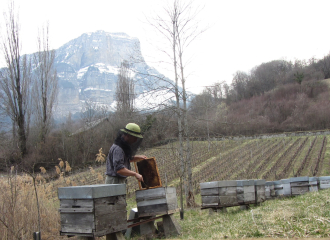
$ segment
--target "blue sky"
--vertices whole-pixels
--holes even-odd
[[[198,18],[200,28],[208,28],[186,51],[186,59],[190,59],[186,69],[187,77],[187,89],[198,94],[203,88],[216,82],[225,81],[230,84],[233,75],[237,70],[248,71],[255,66],[268,61],[279,59],[291,60],[298,59],[321,58],[330,52],[330,33],[328,29],[328,10],[330,6],[330,0],[315,0],[311,1],[301,0],[195,0],[194,5],[204,7]],[[165,0],[95,0],[91,1],[77,0],[15,0],[16,4],[19,8],[23,53],[30,53],[35,52],[37,48],[36,40],[39,28],[48,21],[49,21],[51,46],[57,48],[84,33],[102,30],[109,32],[124,32],[131,36],[140,39],[142,52],[148,63],[164,74],[173,79],[171,67],[167,64],[168,60],[165,55],[159,52],[159,48],[165,49],[159,34],[147,24],[145,18],[150,18],[156,13],[161,13]],[[2,0],[0,4],[0,9],[2,13],[7,10],[8,0]],[[4,30],[3,21],[0,21],[1,30]],[[2,58],[0,64],[3,65]]]

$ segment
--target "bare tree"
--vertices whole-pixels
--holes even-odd
[[[16,14],[14,2],[10,2],[8,13],[4,13],[5,25],[6,29],[5,36],[2,36],[1,43],[2,50],[6,66],[3,70],[0,80],[0,89],[1,93],[0,95],[1,105],[13,122],[13,129],[17,128],[18,139],[21,156],[24,156],[27,152],[26,142],[28,133],[30,110],[30,94],[31,72],[31,64],[26,56],[21,56],[21,49],[20,28],[18,15]]]
[[[128,62],[127,61],[123,61],[120,68],[116,89],[116,99],[117,103],[116,110],[120,117],[123,118],[128,118],[132,117],[132,113],[134,112],[134,102],[135,98],[134,87],[134,83],[130,76],[130,67]]]
[[[34,89],[33,96],[37,125],[40,129],[40,140],[45,142],[46,137],[49,132],[53,109],[55,105],[57,97],[58,91],[58,84],[55,67],[54,69],[55,50],[51,50],[49,44],[49,26],[44,27],[42,29],[41,35],[38,36],[38,52],[34,54],[34,68],[35,66],[34,74]]]
[[[187,183],[185,187],[186,191],[186,201],[188,206],[189,206],[194,204],[192,188],[192,173],[190,157],[190,147],[189,136],[190,136],[187,113],[187,102],[188,96],[186,90],[186,83],[187,77],[185,68],[184,55],[186,50],[196,37],[200,35],[204,30],[199,30],[198,24],[195,20],[200,10],[199,8],[193,8],[193,1],[186,2],[178,0],[174,0],[173,2],[164,8],[164,16],[158,15],[153,19],[148,21],[166,40],[171,50],[169,51],[161,50],[171,59],[173,67],[175,84],[173,85],[176,102],[176,109],[178,130],[179,148],[178,150],[179,154],[181,173],[180,178],[181,192],[183,188],[183,183],[187,178]],[[181,194],[181,209],[183,212],[183,202],[182,191]],[[184,137],[186,140],[186,144],[184,144]]]

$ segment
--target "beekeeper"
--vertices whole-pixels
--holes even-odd
[[[119,184],[126,183],[126,178],[130,176],[134,176],[139,182],[143,181],[143,176],[136,172],[131,171],[130,162],[137,161],[137,160],[146,159],[147,157],[143,155],[135,155],[137,149],[141,143],[143,138],[140,127],[134,123],[128,123],[124,129],[120,129],[118,133],[117,137],[114,142],[109,151],[106,162],[106,175],[105,184]]]

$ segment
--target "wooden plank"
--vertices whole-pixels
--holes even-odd
[[[165,198],[166,196],[165,188],[161,187],[159,188],[150,189],[144,190],[138,190],[134,193],[136,193],[136,202],[144,201],[147,200],[151,200],[156,199]]]
[[[60,208],[73,208],[77,207],[82,208],[93,208],[94,206],[94,204],[93,199],[61,199],[60,202]]]
[[[237,186],[237,182],[234,180],[228,180],[224,181],[220,181],[219,180],[218,185],[220,188],[229,187],[235,187]]]
[[[202,201],[203,205],[208,204],[206,205],[213,204],[218,205],[219,203],[219,196],[202,196]]]
[[[218,181],[214,181],[216,182],[208,182],[200,183],[200,187],[202,191],[202,189],[207,189],[212,188],[212,189],[220,187],[219,186],[219,185]]]
[[[65,232],[86,233],[92,233],[95,228],[94,221],[94,217],[93,213],[73,213],[75,214],[69,213],[63,213],[60,215],[61,221],[61,232]]]
[[[309,186],[305,186],[301,187],[292,187],[291,190],[292,195],[296,196],[298,195],[302,195],[308,192],[309,192]]]
[[[219,188],[207,188],[205,189],[201,189],[201,195],[204,196],[219,195]]]
[[[163,199],[159,199],[149,200],[137,202],[137,206],[139,210],[139,207],[150,206],[155,205],[164,204],[168,205],[167,204],[166,198],[161,198]]]
[[[150,216],[157,215],[166,214],[168,210],[167,207],[168,207],[166,203],[163,204],[154,205],[150,205],[142,206],[140,208],[138,205],[138,213],[139,217],[146,216]]]
[[[309,186],[309,182],[291,182],[291,188],[294,187],[308,187]]]
[[[61,214],[64,213],[93,213],[94,211],[94,209],[92,208],[60,208],[59,211]]]

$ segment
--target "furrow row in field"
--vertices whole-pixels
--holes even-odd
[[[303,141],[290,156],[289,156],[286,158],[290,160],[287,160],[284,164],[284,166],[281,172],[279,169],[278,179],[281,179],[288,178],[291,172],[294,162],[295,161],[296,161],[297,156],[302,153],[302,149],[306,146],[306,143],[308,139],[308,137],[306,137]]]
[[[294,149],[295,146],[299,144],[302,139],[301,138],[297,138],[293,143],[289,145],[285,151],[277,158],[277,160],[271,162],[273,163],[272,166],[261,175],[261,178],[268,180],[269,177],[270,179],[270,175],[276,174],[277,171],[282,168],[282,166],[286,158],[292,149]]]
[[[283,141],[280,140],[270,149],[271,150],[266,152],[269,153],[264,156],[266,157],[263,157],[258,165],[256,163],[255,169],[252,171],[250,176],[255,176],[253,177],[258,178],[265,170],[268,166],[272,164],[273,159],[275,159],[282,150],[285,145],[290,145],[293,140],[294,139],[288,139],[288,140],[283,142]]]
[[[302,162],[297,171],[296,176],[301,176],[301,174],[305,166],[308,165],[309,162],[311,157],[311,153],[314,148],[316,140],[317,140],[317,137],[315,137],[310,143],[309,149],[308,150]]]
[[[261,159],[271,150],[272,150],[274,145],[276,145],[276,139],[274,143],[274,141],[269,140],[267,141],[262,141],[261,144],[258,144],[257,149],[251,149],[251,155],[250,159],[245,159],[242,167],[233,177],[237,179],[244,179],[253,178],[252,174],[252,170],[256,165],[260,163]],[[264,142],[267,144],[262,144],[262,142]]]

